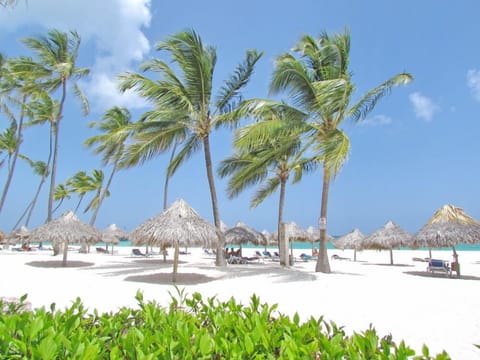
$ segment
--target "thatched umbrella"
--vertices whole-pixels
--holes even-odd
[[[359,242],[359,249],[365,249],[390,250],[390,264],[394,265],[393,264],[393,253],[392,249],[404,246],[411,246],[412,242],[412,235],[399,227],[398,225],[391,221],[388,221],[385,225],[369,235]]]
[[[162,247],[173,244],[175,248],[172,281],[176,283],[176,277],[178,265],[179,249],[180,245],[184,246],[201,245],[209,248],[214,246],[218,237],[216,227],[200,217],[182,198],[173,203],[159,215],[151,218],[139,226],[131,232],[129,237],[133,244],[155,244]]]
[[[312,254],[314,254],[314,243],[320,241],[320,231],[319,229],[312,226],[309,226],[306,230],[309,236],[309,240],[312,244]],[[326,234],[326,240],[331,242],[332,240],[333,242],[334,238],[332,235],[328,234]]]
[[[234,244],[239,245],[241,254],[242,245],[249,243],[256,245],[264,245],[267,241],[264,235],[260,232],[250,227],[243,223],[239,222],[236,225],[224,232],[225,240],[225,244]]]
[[[99,242],[101,239],[101,233],[91,225],[85,223],[78,219],[72,211],[68,211],[58,218],[38,227],[30,232],[29,238],[31,242],[41,242],[47,240],[51,240],[53,246],[63,244],[63,257],[62,266],[66,266],[67,262],[68,244],[80,243],[82,244]]]
[[[5,238],[5,237],[4,233],[0,230],[0,243],[4,244],[3,243],[3,242]]]
[[[357,229],[355,229],[350,232],[342,236],[341,236],[334,241],[333,242],[334,247],[344,250],[345,249],[354,249],[354,261],[356,261],[356,256],[357,250],[359,247],[360,242],[364,239],[365,236]]]
[[[119,243],[121,239],[126,239],[128,238],[128,234],[126,231],[119,227],[115,224],[112,224],[102,231],[102,240],[106,245],[106,249],[108,252],[108,244],[111,244],[112,248],[112,255],[113,253],[113,247],[114,245]]]
[[[467,243],[469,244],[480,243],[480,223],[470,216],[465,213],[463,209],[450,205],[445,205],[436,211],[432,218],[424,225],[414,237],[413,244],[414,247],[427,247],[431,248],[452,247],[456,265],[457,275],[459,276],[460,267],[458,261],[458,255],[454,246],[459,243]]]

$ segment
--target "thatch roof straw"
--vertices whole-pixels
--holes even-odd
[[[358,249],[365,249],[390,250],[390,264],[393,264],[393,254],[392,249],[404,246],[412,246],[413,236],[409,233],[402,229],[392,221],[388,221],[383,227],[372,233],[359,242],[359,246]]]
[[[222,221],[220,221],[220,230],[224,233],[228,230],[228,226]]]
[[[92,226],[82,222],[72,211],[68,211],[58,218],[38,227],[30,232],[29,239],[32,242],[50,241],[54,244],[64,244],[95,243],[101,241],[101,233]]]
[[[309,238],[308,240],[311,242],[319,242],[320,240],[320,231],[319,229],[312,226],[309,226],[306,231],[307,231]],[[334,239],[335,238],[331,235],[330,234],[326,234],[326,240],[329,241],[333,241]]]
[[[151,218],[139,226],[131,232],[129,237],[133,244],[140,245],[140,244],[157,245],[161,247],[165,247],[169,245],[174,245],[175,250],[173,266],[172,281],[175,282],[177,272],[179,252],[179,246],[184,246],[201,245],[208,248],[215,247],[218,237],[216,227],[200,217],[182,198],[173,203],[159,215]]]
[[[224,233],[225,237],[225,244],[235,244],[239,245],[249,243],[256,245],[265,245],[267,241],[266,237],[260,232],[250,227],[243,223],[239,222],[233,227],[229,229]]]
[[[95,243],[101,241],[101,233],[94,227],[79,220],[72,211],[68,211],[58,218],[38,227],[30,232],[29,239],[32,242],[51,241],[54,247],[58,247],[63,246],[63,260],[62,265],[67,266],[67,260],[68,244],[74,244]]]
[[[30,235],[30,231],[25,227],[27,226],[22,225],[21,227],[17,229],[6,235],[6,242],[10,244],[15,244],[19,242],[23,243],[25,239],[27,239]]]
[[[452,247],[456,244],[461,243],[470,243],[468,244],[480,243],[480,223],[470,216],[465,213],[463,209],[450,205],[445,205],[436,211],[432,218],[414,235],[413,247],[428,247],[432,248],[445,247]]]
[[[309,240],[309,235],[306,230],[300,227],[299,225],[292,221],[292,222],[285,224],[285,236],[291,241],[305,241]]]
[[[142,245],[144,244],[162,246],[168,246],[177,243],[181,246],[203,245],[205,247],[214,247],[218,239],[215,226],[200,217],[183,199],[178,199],[160,214],[149,219],[140,225],[131,232],[129,237],[133,245]]]
[[[359,229],[355,229],[350,232],[342,236],[341,236],[334,241],[333,242],[333,246],[336,248],[344,250],[345,249],[355,249],[359,248],[360,244],[360,243],[365,237],[365,235],[361,233]]]
[[[5,237],[4,233],[0,230],[0,243],[3,243],[3,241],[5,238]]]
[[[128,237],[128,233],[124,230],[119,227],[115,224],[112,224],[102,231],[102,241],[108,244],[118,244],[121,239],[127,239]]]
[[[361,241],[359,245],[361,249],[375,249],[379,250],[396,248],[404,246],[410,246],[412,241],[412,235],[406,231],[402,229],[395,223],[389,220],[385,225],[367,236]]]

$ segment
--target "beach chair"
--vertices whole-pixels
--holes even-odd
[[[147,255],[141,252],[138,248],[134,248],[133,250],[132,248],[132,255],[136,256],[147,257]]]
[[[436,259],[430,259],[429,263],[428,261],[427,271],[433,273],[438,272],[442,272],[446,274],[447,275],[451,275],[451,270],[449,262],[444,260]]]
[[[300,259],[306,262],[312,260],[312,256],[304,253],[303,253],[301,254],[300,255]]]
[[[102,253],[107,254],[108,252],[105,248],[101,247],[96,247],[96,252],[98,253]]]

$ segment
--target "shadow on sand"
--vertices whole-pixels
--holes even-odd
[[[172,273],[153,273],[155,274],[141,275],[129,276],[125,278],[125,281],[137,282],[154,284],[163,285],[192,285],[209,282],[217,279],[216,278],[207,276],[202,274],[190,273],[177,273],[176,282],[172,282]]]
[[[443,273],[433,273],[425,271],[408,271],[404,273],[407,274],[417,276],[433,278],[439,278],[449,280],[475,280],[479,281],[480,277],[476,276],[468,275],[460,275],[462,276],[458,277],[455,275],[449,276]]]
[[[67,262],[66,266],[63,266],[61,260],[53,260],[49,261],[37,261],[27,262],[26,265],[42,268],[70,268],[87,267],[95,265],[93,264],[95,263],[80,261],[67,261]]]

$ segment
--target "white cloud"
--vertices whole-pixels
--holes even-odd
[[[383,115],[379,114],[381,115],[376,115],[370,118],[365,119],[365,120],[360,122],[359,124],[370,126],[375,126],[388,125],[392,123],[392,119],[385,115]]]
[[[467,72],[467,85],[470,89],[473,96],[475,100],[480,102],[480,70],[474,69],[472,69]]]
[[[75,29],[81,36],[82,42],[79,55],[87,58],[90,54],[92,63],[89,67],[91,71],[89,79],[84,85],[84,90],[94,106],[104,109],[114,105],[138,107],[145,104],[138,99],[134,100],[135,94],[122,94],[118,92],[115,84],[117,76],[131,67],[135,63],[143,59],[150,49],[149,42],[141,29],[149,26],[151,21],[150,4],[151,0],[86,0],[82,1],[74,0],[28,0],[26,3],[19,2],[13,10],[0,12],[0,29],[4,34],[27,26],[48,29],[58,29],[64,31]],[[86,55],[87,48],[91,53]],[[36,36],[38,32],[31,35]]]
[[[425,96],[418,92],[416,92],[409,95],[410,100],[413,105],[416,117],[421,118],[427,121],[432,121],[433,117],[440,109],[440,107],[434,103],[431,99]]]

